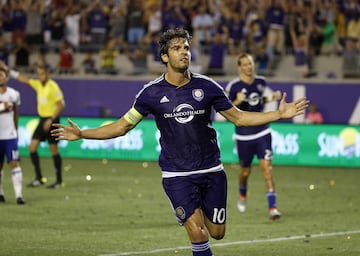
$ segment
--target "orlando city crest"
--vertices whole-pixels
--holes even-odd
[[[195,100],[200,101],[204,98],[204,93],[202,89],[195,89],[192,91],[192,95]]]

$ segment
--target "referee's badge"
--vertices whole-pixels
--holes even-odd
[[[192,91],[192,95],[195,100],[200,101],[204,98],[204,93],[202,89],[195,89]]]

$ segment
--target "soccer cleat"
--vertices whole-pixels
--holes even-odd
[[[240,212],[242,213],[246,211],[246,199],[241,199],[241,198],[238,200],[237,207],[239,211]]]
[[[269,213],[269,217],[271,220],[275,220],[280,218],[281,217],[281,213],[275,208],[276,209],[271,209]]]
[[[43,186],[45,184],[44,179],[43,177],[41,180],[34,180],[26,186],[30,187],[36,187]]]
[[[18,197],[17,199],[16,197],[16,202],[19,206],[20,205],[26,204],[26,203],[22,197]]]
[[[0,203],[5,203],[6,201],[5,197],[3,196],[5,195],[0,194]]]
[[[57,182],[51,185],[47,186],[47,188],[52,189],[59,189],[64,187],[66,185],[63,183],[59,183]]]

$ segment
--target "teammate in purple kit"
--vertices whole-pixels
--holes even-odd
[[[248,179],[250,175],[252,162],[255,155],[258,157],[261,169],[266,183],[269,212],[270,219],[277,219],[281,217],[281,213],[277,210],[275,186],[272,173],[272,160],[271,131],[268,123],[263,125],[249,127],[237,126],[235,136],[238,156],[240,161],[241,170],[239,177],[239,192],[240,196],[237,207],[240,212],[245,212],[246,208],[246,201],[248,186]],[[264,95],[266,84],[265,78],[260,76],[255,76],[255,68],[254,61],[251,55],[245,53],[239,55],[237,62],[238,65],[239,77],[229,82],[226,88],[229,98],[235,106],[244,111],[257,112],[262,112],[266,103],[279,100],[281,99],[281,91],[274,91],[269,98]]]
[[[265,113],[253,113],[240,111],[231,102],[220,85],[206,76],[190,72],[189,67],[191,59],[190,48],[191,37],[185,29],[170,29],[163,33],[160,39],[160,54],[162,62],[166,65],[167,71],[159,77],[145,85],[136,96],[132,107],[125,115],[115,122],[108,125],[96,128],[82,130],[73,122],[69,119],[70,126],[59,124],[54,124],[57,128],[51,133],[59,140],[98,139],[106,139],[123,136],[132,129],[146,116],[150,114],[154,115],[156,124],[161,134],[160,140],[161,150],[159,158],[159,164],[162,171],[163,187],[179,223],[185,227],[192,245],[192,256],[213,256],[209,243],[209,235],[215,239],[222,239],[225,234],[227,191],[227,179],[220,157],[215,131],[212,126],[211,113],[212,108],[221,113],[224,117],[238,126],[243,125],[258,125],[302,114],[308,105],[308,99],[302,98],[290,103],[285,103],[286,95],[283,96],[278,110]]]

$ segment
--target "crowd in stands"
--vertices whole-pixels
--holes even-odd
[[[245,51],[251,53],[256,61],[258,73],[270,76],[276,71],[277,65],[284,55],[293,55],[295,67],[303,78],[316,76],[316,57],[322,55],[328,56],[333,55],[342,56],[344,77],[359,77],[360,71],[359,57],[360,45],[360,0],[354,0],[219,0],[0,0],[1,16],[0,59],[8,64],[10,54],[15,58],[14,68],[25,71],[30,71],[39,64],[52,66],[54,72],[62,74],[72,74],[82,70],[86,73],[120,74],[121,70],[115,61],[120,54],[124,54],[133,65],[135,74],[148,73],[148,66],[161,65],[158,50],[157,41],[161,32],[170,28],[183,27],[189,30],[193,37],[191,49],[194,65],[201,54],[207,54],[210,62],[203,72],[212,75],[225,75],[224,60],[228,55],[235,55]],[[49,51],[59,53],[59,63],[46,63],[46,55]],[[74,67],[74,59],[79,52],[86,54],[81,67]],[[38,54],[37,63],[30,63],[30,55]],[[95,54],[100,58],[100,64],[94,60]],[[148,54],[153,56],[152,62],[148,63]]]

